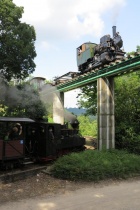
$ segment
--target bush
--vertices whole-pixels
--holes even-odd
[[[126,150],[129,152],[137,154],[140,154],[140,135],[136,134],[132,127],[129,127],[125,125],[123,125],[120,129],[116,128],[116,132],[117,131],[115,136],[116,138],[115,144],[117,149],[121,149]]]
[[[88,116],[80,115],[82,116],[78,116],[78,121],[80,122],[79,129],[81,135],[84,136],[89,136],[96,137],[97,135],[97,120],[93,119],[92,119]]]
[[[73,153],[60,158],[56,161],[52,167],[51,171],[53,176],[64,179],[75,180],[96,181],[103,179],[112,178],[125,178],[138,174],[140,174],[140,156],[133,154],[129,154],[128,152],[116,150],[100,151],[99,151],[88,150],[83,152],[77,153]]]

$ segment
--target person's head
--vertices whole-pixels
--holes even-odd
[[[53,127],[51,125],[49,128],[49,132],[53,132]]]
[[[40,130],[43,134],[44,132],[44,127],[42,126],[40,126]]]
[[[12,130],[16,133],[17,131],[18,133],[18,128],[15,126],[15,128],[14,126]]]
[[[35,132],[35,128],[31,128],[31,133],[34,134]]]
[[[32,131],[33,135],[35,132],[34,128]]]

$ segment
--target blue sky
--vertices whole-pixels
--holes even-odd
[[[133,0],[61,0],[12,0],[16,5],[24,7],[24,13],[22,21],[27,23],[33,25],[36,31],[37,40],[35,45],[36,47],[37,56],[35,60],[36,65],[36,69],[32,76],[39,76],[44,77],[49,80],[51,80],[56,76],[60,76],[70,71],[77,71],[76,58],[76,48],[84,42],[90,41],[98,44],[102,36],[106,34],[112,35],[112,26],[116,25],[117,29],[122,37],[124,45],[124,49],[126,52],[135,51],[137,45],[140,45],[140,29],[139,25],[140,17],[140,0],[131,1]],[[68,94],[65,106],[75,106],[76,100],[75,96],[77,91]],[[68,98],[73,96],[73,104],[69,102]]]

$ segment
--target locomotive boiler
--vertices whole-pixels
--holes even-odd
[[[79,70],[81,74],[89,71],[93,69],[96,69],[104,66],[104,65],[117,60],[119,61],[124,59],[125,52],[121,49],[123,45],[123,41],[121,37],[117,31],[116,33],[116,26],[114,26],[112,27],[113,31],[113,35],[112,39],[110,35],[104,35],[100,40],[100,44],[93,43],[89,42],[84,43],[80,46],[77,49],[77,60],[78,72]]]

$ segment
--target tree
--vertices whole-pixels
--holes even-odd
[[[20,19],[22,16],[23,11],[23,7],[19,7],[14,4],[12,0],[0,0],[1,7],[0,8],[0,73],[5,76],[8,82],[9,80],[10,82],[11,78],[19,79],[23,79],[29,76],[29,74],[33,73],[35,69],[35,65],[34,61],[33,61],[36,56],[35,46],[34,46],[36,38],[34,27],[20,21]]]
[[[140,79],[136,72],[129,74],[115,79],[115,111],[116,123],[120,123],[118,122],[122,119],[128,123],[128,125],[131,125],[137,123],[136,120],[136,115],[140,110]]]
[[[82,93],[78,94],[79,101],[78,99],[78,107],[81,108],[85,108],[86,110],[86,114],[84,115],[96,115],[97,113],[97,85],[98,84],[94,83],[91,85],[86,85],[86,86],[81,88],[81,92]]]
[[[137,48],[137,52],[140,52],[140,46],[138,44]]]
[[[81,135],[84,136],[88,136],[97,137],[97,121],[92,119],[88,116],[80,115],[79,117],[78,115],[78,120],[80,123],[79,130]]]
[[[138,55],[140,52],[140,46],[138,44],[136,47],[136,51],[129,52],[128,51],[127,56],[131,55],[135,55],[137,51]]]
[[[139,128],[140,122],[140,81],[139,73],[138,75],[137,72],[134,72],[125,76],[119,77],[115,79],[115,113],[116,141],[116,148],[125,148],[131,151],[138,153],[140,152],[140,132]]]

